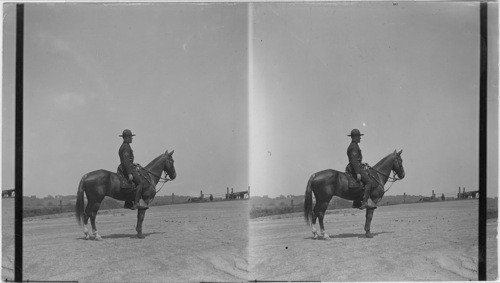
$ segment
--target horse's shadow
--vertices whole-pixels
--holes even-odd
[[[113,234],[109,235],[105,235],[101,237],[104,239],[112,239],[129,238],[137,238],[137,234]],[[143,233],[143,237],[147,237],[154,234],[163,234],[166,232],[153,232],[149,233]]]
[[[109,235],[102,235],[101,238],[104,239],[117,239],[128,238],[135,239],[137,238],[137,234],[111,234]],[[143,237],[147,237],[154,234],[163,234],[166,232],[153,232],[149,233],[143,233]],[[86,240],[83,238],[79,238],[79,240]],[[93,238],[90,239],[94,240]]]
[[[366,235],[363,233],[342,233],[344,234],[333,235],[329,235],[329,238],[332,239],[354,238],[366,238]],[[373,237],[377,236],[381,234],[393,233],[395,232],[387,232],[383,231],[381,232],[371,233]],[[317,240],[315,238],[311,236],[304,239],[308,239]]]

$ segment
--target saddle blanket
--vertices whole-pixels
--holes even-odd
[[[351,189],[356,189],[363,188],[363,184],[361,181],[357,181],[356,177],[354,173],[354,170],[352,169],[350,164],[349,164],[346,166],[345,173],[348,179],[348,188]]]
[[[129,182],[125,177],[119,174],[118,175],[118,176],[120,180],[120,188],[123,189],[135,189],[135,184],[133,182]]]
[[[348,185],[349,189],[358,189],[363,188],[363,184],[360,180],[359,182],[351,175],[347,173],[346,173],[348,180]]]

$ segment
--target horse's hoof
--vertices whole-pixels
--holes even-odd
[[[328,234],[324,234],[323,237],[323,239],[328,241],[329,239],[330,241],[330,236]]]
[[[314,240],[318,239],[318,235],[315,233],[313,233],[313,238]]]
[[[373,238],[373,235],[371,233],[367,233],[365,234],[366,238]]]
[[[140,239],[144,239],[145,237],[142,233],[141,234],[137,234],[137,238]]]
[[[87,234],[84,239],[87,240],[91,239],[90,238],[90,235]]]
[[[102,237],[99,235],[98,234],[95,238],[96,241],[102,241]]]

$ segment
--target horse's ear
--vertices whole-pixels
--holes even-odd
[[[397,152],[397,150],[394,150],[393,154],[396,154]]]
[[[171,157],[173,155],[174,151],[173,149],[169,154]]]
[[[398,153],[398,155],[402,155],[401,154],[403,150],[400,150]]]
[[[165,151],[165,155],[168,155],[169,154],[168,149]]]

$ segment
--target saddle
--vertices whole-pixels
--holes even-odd
[[[125,170],[123,168],[122,164],[120,164],[117,169],[117,174],[120,180],[120,188],[123,189],[134,189],[135,191],[136,186],[134,182],[128,180],[128,176],[125,174]],[[141,171],[142,167],[138,164],[134,164],[134,169],[132,170],[136,170],[140,176],[144,178],[151,186],[152,184],[151,176],[145,175]],[[148,187],[143,187],[144,190]]]
[[[362,189],[364,188],[364,184],[360,181],[357,181],[357,177],[354,171],[351,167],[349,163],[346,167],[345,172],[348,179],[348,188],[351,189]]]
[[[358,192],[359,191],[364,191],[364,186],[362,182],[361,181],[357,181],[357,177],[356,175],[349,164],[348,164],[345,171],[348,181],[348,187],[349,191],[353,193],[353,194]],[[361,193],[359,198],[353,200],[352,208],[360,208],[362,205],[362,195]]]
[[[122,164],[120,164],[117,169],[117,174],[120,180],[120,188],[123,189],[135,189],[136,186],[134,182],[128,180],[128,176],[125,176],[125,172],[123,168]]]
[[[117,169],[117,175],[120,181],[120,189],[122,190],[131,191],[135,196],[136,190],[136,186],[134,182],[128,180],[128,175],[127,177],[123,168],[122,164],[120,164]],[[126,200],[124,204],[124,208],[127,209],[131,209],[133,206],[134,202],[130,200]],[[146,204],[142,198],[141,198],[139,202],[143,209],[147,209],[147,202]],[[134,165],[134,170],[137,170],[140,174],[140,165],[136,165],[135,167]]]

